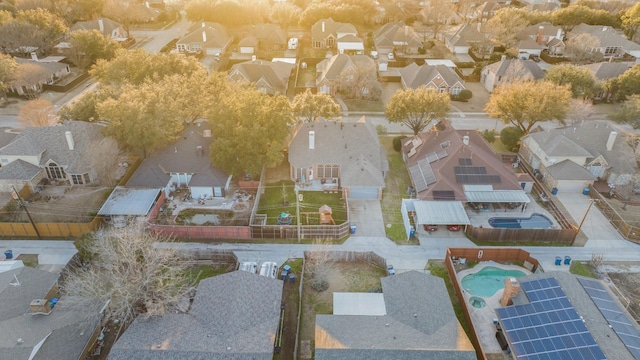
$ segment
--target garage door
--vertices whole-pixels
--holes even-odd
[[[576,181],[558,181],[557,187],[559,192],[570,193],[581,193],[583,190],[585,183],[582,181],[574,182]]]
[[[378,187],[353,187],[349,189],[349,199],[378,199]]]

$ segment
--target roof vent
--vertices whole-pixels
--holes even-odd
[[[18,338],[17,340],[17,344],[21,345],[22,343],[23,345],[24,341],[22,338]]]
[[[467,135],[463,136],[463,144],[466,146],[470,145],[469,144],[469,137],[470,136]]]

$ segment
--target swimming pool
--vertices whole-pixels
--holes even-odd
[[[461,282],[463,288],[472,295],[484,297],[489,297],[493,295],[500,289],[504,288],[505,280],[510,277],[521,277],[526,275],[524,272],[516,270],[506,270],[490,266],[487,266],[480,270],[479,272],[465,276]]]
[[[542,214],[534,213],[528,218],[506,218],[494,217],[487,219],[490,225],[495,228],[513,228],[517,229],[521,228],[532,229],[545,229],[550,228],[552,224],[551,220]]]

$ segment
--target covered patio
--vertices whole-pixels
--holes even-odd
[[[503,212],[516,211],[525,212],[527,207],[531,200],[524,190],[494,190],[491,185],[474,185],[472,186],[465,186],[465,195],[468,206],[477,212],[488,212],[505,211]]]

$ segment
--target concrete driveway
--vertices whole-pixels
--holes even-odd
[[[355,224],[357,229],[355,234],[351,236],[360,237],[384,237],[386,236],[380,201],[376,200],[349,200],[350,218],[351,224]]]

